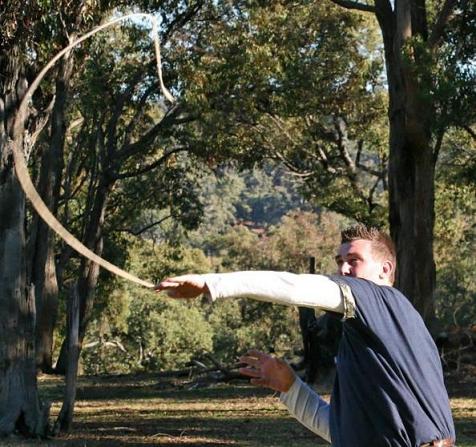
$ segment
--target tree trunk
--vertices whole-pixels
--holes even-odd
[[[31,250],[31,282],[35,284],[37,317],[36,332],[36,363],[39,369],[45,372],[52,372],[53,333],[56,323],[58,308],[58,288],[54,257],[54,239],[48,226],[35,214],[31,227],[29,246]],[[37,188],[45,203],[52,212],[56,214],[60,190],[62,171],[64,166],[63,157],[66,127],[65,122],[65,111],[69,80],[71,76],[73,65],[73,60],[71,56],[67,56],[61,60],[56,84],[55,101],[51,119],[51,130],[50,145],[43,155],[41,163],[40,176]]]
[[[81,263],[80,272],[78,283],[78,291],[80,303],[80,314],[78,344],[80,352],[88,324],[90,320],[94,303],[94,293],[98,280],[100,269],[99,265],[87,259],[83,258]],[[103,237],[102,232],[108,195],[113,185],[104,185],[99,187],[94,200],[94,204],[85,233],[84,244],[101,257],[103,248]],[[67,369],[68,347],[69,340],[66,337],[62,344],[59,357],[54,371],[59,374],[65,374]]]
[[[433,297],[436,281],[435,267],[433,253],[434,201],[434,170],[433,155],[430,147],[422,148],[417,146],[398,123],[391,123],[391,141],[392,149],[389,161],[390,210],[390,221],[392,237],[396,243],[398,263],[397,278],[397,286],[405,295],[409,297],[430,328],[434,321],[434,302]]]
[[[18,98],[22,96],[20,86],[26,85],[26,81],[20,74],[19,54],[13,52],[1,60],[2,70],[0,108],[0,276],[0,436],[6,436],[17,430],[28,436],[41,436],[46,435],[48,408],[42,406],[38,398],[34,347],[35,313],[34,290],[27,291],[26,280],[25,237],[24,231],[25,221],[25,197],[15,175],[11,150],[13,142],[9,140],[13,114],[17,111]],[[21,135],[14,143],[21,145]]]
[[[75,399],[76,397],[76,385],[78,368],[79,352],[79,342],[78,338],[79,330],[79,298],[76,282],[71,289],[67,307],[67,323],[68,345],[68,362],[66,376],[65,396],[61,410],[55,425],[55,433],[62,431],[63,432],[70,431],[72,425]]]
[[[389,93],[390,151],[389,160],[389,214],[390,230],[397,247],[397,270],[396,285],[412,302],[431,329],[434,319],[435,268],[433,250],[434,204],[434,184],[435,162],[431,142],[431,116],[432,106],[422,93],[422,88],[417,78],[418,54],[411,53],[411,49],[404,50],[409,38],[417,34],[426,38],[426,17],[420,17],[426,14],[424,9],[413,8],[413,2],[407,0],[397,1],[393,12],[387,0],[376,0],[376,14],[383,36]]]

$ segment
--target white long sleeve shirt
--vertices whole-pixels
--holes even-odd
[[[326,276],[310,274],[296,274],[285,272],[261,271],[246,271],[227,273],[202,275],[209,289],[211,300],[245,297],[263,301],[286,305],[316,308],[340,313],[344,313],[344,301],[339,286]]]
[[[341,288],[333,281],[324,275],[304,274],[294,274],[286,272],[258,271],[247,271],[218,274],[207,274],[203,276],[208,287],[211,300],[245,297],[278,304],[316,308],[341,313],[347,312],[348,303],[341,292]],[[330,442],[329,418],[329,404],[325,401],[313,390],[297,377],[290,389],[285,393],[281,393],[280,400],[285,404],[292,416],[313,432]]]
[[[286,392],[281,393],[280,398],[281,402],[286,406],[291,415],[307,428],[315,433],[330,443],[331,442],[329,421],[330,405],[324,400],[311,388],[297,376],[294,382],[290,389]]]

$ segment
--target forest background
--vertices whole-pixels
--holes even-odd
[[[80,257],[54,235],[28,207],[15,179],[8,147],[8,138],[20,138],[37,188],[52,211],[71,232],[95,253],[151,281],[180,273],[261,269],[307,272],[310,256],[316,257],[318,272],[332,273],[334,251],[341,228],[356,221],[383,226],[396,238],[402,264],[401,285],[417,284],[412,299],[435,335],[461,328],[471,331],[475,316],[476,164],[475,141],[475,5],[469,1],[425,2],[372,2],[322,1],[315,2],[205,1],[77,1],[63,2],[2,3],[1,30],[2,189],[0,193],[3,266],[2,327],[13,329],[1,341],[0,383],[7,384],[18,370],[11,368],[11,347],[21,345],[28,361],[19,368],[31,378],[31,370],[65,373],[67,360],[65,313],[69,289],[77,283],[80,305],[81,368],[84,373],[128,373],[179,368],[208,352],[221,362],[230,363],[249,346],[290,356],[301,349],[297,310],[243,300],[214,304],[173,302],[120,280]],[[99,23],[132,11],[153,12],[160,20],[164,80],[177,101],[171,105],[160,93],[148,21],[133,21],[90,39],[60,60],[32,97],[21,136],[13,135],[12,121],[26,87],[55,53]],[[402,19],[398,14],[401,4],[412,5],[411,17],[414,34],[399,42],[407,93],[398,92],[387,41]],[[400,133],[395,118],[400,112],[399,96],[416,103],[405,133]],[[1,415],[0,433],[16,427],[15,410]],[[403,156],[394,156],[400,140],[420,142],[420,136],[427,146],[403,147]],[[415,239],[404,239],[408,215],[414,213]],[[407,210],[408,184],[423,186]],[[31,402],[32,393],[25,391],[22,398]],[[18,296],[27,296],[19,308]],[[12,403],[3,395],[5,408]]]

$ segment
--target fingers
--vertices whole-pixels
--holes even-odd
[[[295,374],[286,362],[257,350],[250,350],[238,360],[247,366],[240,369],[240,373],[245,376],[250,378],[251,384],[272,389],[281,392],[287,392],[295,381]]]
[[[167,289],[180,287],[182,285],[187,281],[187,277],[192,275],[182,275],[184,276],[180,276],[167,278],[163,280],[156,286],[155,290],[159,292]]]
[[[181,283],[177,282],[172,279],[166,279],[158,284],[154,289],[156,293],[165,292],[169,297],[174,298],[179,298],[180,294],[177,289],[181,286]]]
[[[247,377],[255,378],[259,378],[261,375],[261,371],[251,368],[240,368],[239,370],[240,374],[241,374]]]
[[[268,379],[264,378],[257,378],[255,379],[251,379],[250,382],[252,385],[264,387],[268,388],[272,388]]]
[[[251,350],[239,358],[240,362],[248,366],[239,369],[240,374],[250,378],[250,383],[257,386],[272,388],[271,383],[272,377],[269,375],[273,373],[267,369],[267,364],[269,364],[269,360],[273,360],[274,358],[260,351],[255,350]]]
[[[257,350],[252,349],[247,352],[242,356],[240,357],[240,361],[252,364],[271,358],[269,355]]]
[[[240,374],[252,378],[252,380],[258,378],[262,378],[263,371],[262,370],[262,358],[265,353],[255,350],[250,350],[244,355],[239,358],[240,362],[247,366],[239,369]]]
[[[194,298],[203,293],[207,293],[208,289],[204,280],[200,275],[191,274],[189,275],[184,275],[165,279],[158,284],[155,289],[157,293],[165,291],[170,297],[177,298]]]
[[[254,367],[258,366],[260,364],[260,360],[256,357],[249,356],[247,355],[243,355],[245,356],[241,356],[239,359],[240,362]]]
[[[167,279],[162,281],[157,285],[155,290],[161,290],[178,287],[181,283],[178,282],[172,279]]]

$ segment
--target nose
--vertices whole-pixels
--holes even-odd
[[[342,276],[350,276],[351,274],[351,267],[349,263],[345,262],[343,262],[338,268],[338,274]]]

